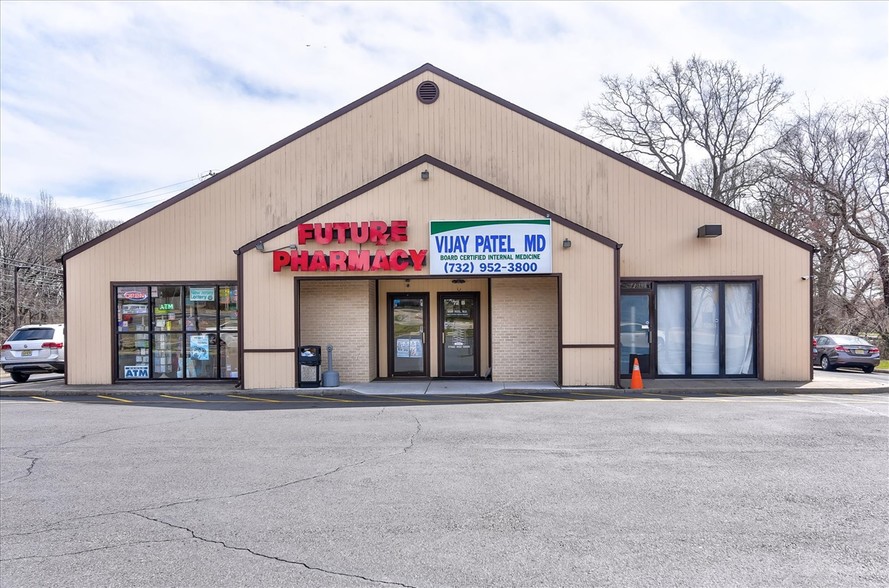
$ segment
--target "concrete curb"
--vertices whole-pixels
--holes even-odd
[[[738,396],[751,396],[785,394],[793,395],[806,394],[872,394],[889,393],[889,387],[843,388],[807,388],[785,387],[733,388],[711,388],[701,389],[679,388],[650,388],[639,390],[608,388],[584,388],[578,387],[554,388],[506,388],[484,392],[454,392],[419,394],[408,392],[370,393],[350,388],[299,388],[242,390],[227,386],[214,389],[211,385],[190,389],[179,387],[172,389],[147,386],[143,389],[127,389],[89,386],[75,389],[31,390],[18,390],[14,388],[0,391],[0,397],[25,397],[38,396],[51,397],[112,395],[117,396],[143,396],[164,394],[201,396],[206,395],[225,395],[232,394],[248,397],[286,395],[306,395],[328,397],[346,396],[391,397],[405,396],[434,398],[438,396],[492,396],[501,394],[558,395],[574,392],[616,396],[634,397],[641,393],[653,395],[711,396],[715,394],[728,394]]]

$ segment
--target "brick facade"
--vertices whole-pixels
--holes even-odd
[[[334,370],[339,372],[341,383],[369,382],[377,377],[377,358],[376,347],[372,342],[376,340],[375,311],[375,282],[362,280],[342,280],[338,281],[302,281],[300,285],[299,307],[300,335],[299,345],[319,345],[322,349],[322,372],[327,371],[327,344],[333,345]]]
[[[492,315],[492,380],[497,381],[557,381],[559,345],[558,334],[558,296],[556,278],[500,278],[491,280]]]

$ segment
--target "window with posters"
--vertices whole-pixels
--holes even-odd
[[[235,284],[157,285],[136,284],[115,286],[117,329],[117,355],[116,368],[117,378],[123,380],[156,379],[233,379],[238,377],[238,292]]]

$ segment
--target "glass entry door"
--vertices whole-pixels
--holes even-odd
[[[388,294],[389,353],[389,372],[391,376],[428,376],[428,354],[427,343],[428,321],[428,294]]]
[[[622,292],[620,298],[620,373],[625,376],[631,375],[634,358],[639,360],[640,371],[643,376],[650,375],[652,362],[651,310],[651,291],[633,291],[632,293]]]
[[[479,375],[479,331],[478,327],[479,305],[479,293],[439,293],[439,330],[440,334],[439,375],[446,377],[475,377]]]

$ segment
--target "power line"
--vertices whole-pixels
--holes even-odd
[[[13,267],[24,267],[34,271],[37,271],[45,273],[50,273],[60,275],[62,274],[58,267],[53,267],[40,264],[27,262],[1,256],[0,257],[0,262]]]
[[[164,186],[128,195],[98,200],[82,205],[68,207],[69,209],[76,208],[91,210],[105,208],[112,202],[134,198],[162,190],[165,190],[186,184],[200,181],[216,174],[212,169],[202,173],[196,178],[192,178]],[[159,195],[154,195],[139,199],[142,200],[156,197]],[[118,205],[110,205],[112,207]]]

